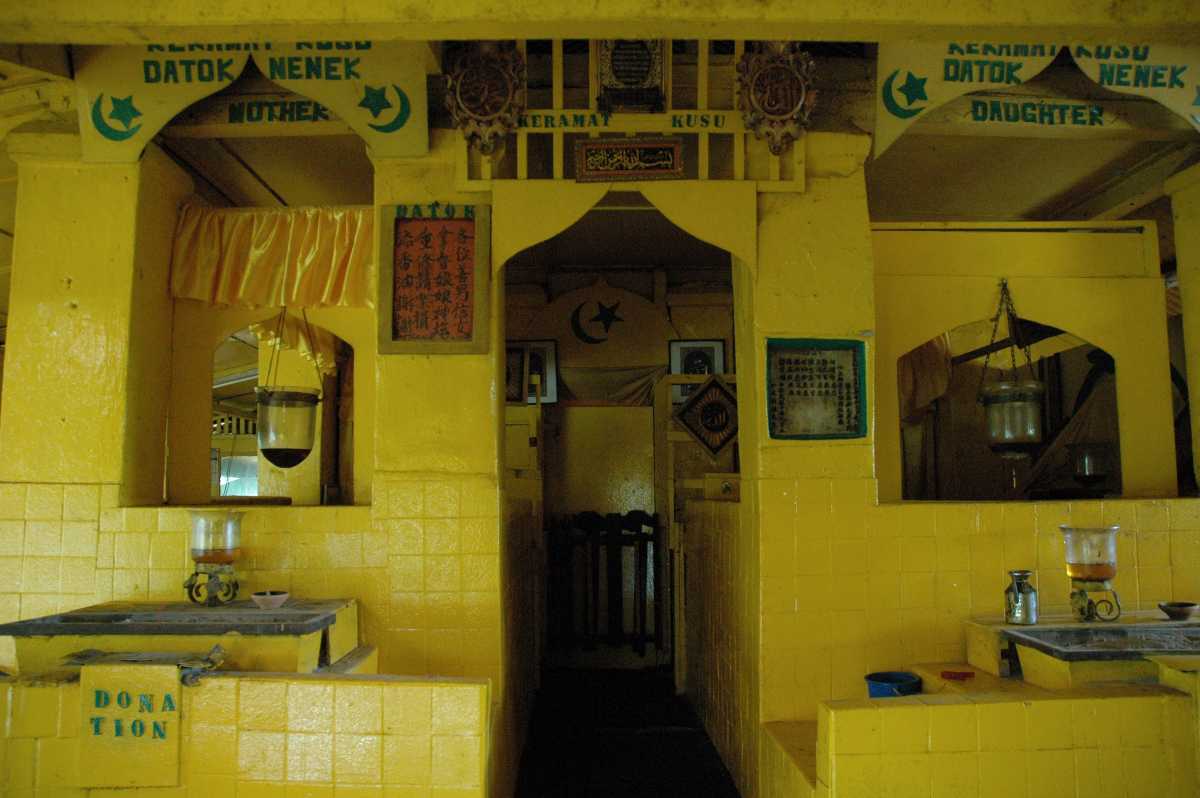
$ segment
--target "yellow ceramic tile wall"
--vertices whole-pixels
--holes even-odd
[[[815,765],[813,761],[814,723],[767,723],[761,727],[759,747],[759,798],[809,798],[815,794],[814,786],[819,784],[813,772]]]
[[[1001,614],[1007,569],[1034,569],[1043,613],[1069,612],[1068,591],[1059,524],[1121,524],[1117,588],[1127,608],[1153,609],[1162,600],[1192,600],[1200,591],[1200,500],[1120,500],[1065,503],[916,503],[875,505],[871,499],[873,481],[826,479],[761,481],[763,720],[813,718],[819,700],[862,696],[864,674],[920,662],[964,660],[964,618]]]
[[[539,587],[541,563],[545,561],[539,517],[531,501],[506,495],[504,499],[504,537],[501,551],[502,625],[501,680],[493,685],[497,703],[494,707],[490,784],[493,795],[511,795],[515,789],[521,753],[532,709],[533,689],[537,682],[539,666],[537,644],[538,631],[543,627],[541,608],[544,598]]]
[[[886,794],[902,798],[1036,798],[1069,795],[1089,796],[1120,795],[1129,798],[1181,798],[1197,794],[1195,717],[1190,696],[1163,689],[1127,686],[1101,691],[1077,691],[1047,700],[1015,700],[996,694],[923,696],[900,699],[835,701],[822,705],[818,720],[817,790],[836,798]]]
[[[745,506],[737,502],[689,501],[686,507],[686,529],[683,537],[686,560],[686,656],[688,693],[708,732],[744,796],[753,794],[753,782],[763,756],[770,762],[771,752],[756,752],[759,741],[757,713],[753,711],[757,675],[754,661],[757,650],[757,592],[751,569],[754,563],[752,539],[743,532],[748,528],[739,517]],[[773,673],[773,662],[759,663],[765,679]]]
[[[120,794],[143,798],[183,798],[223,793],[260,796],[315,795],[385,798],[467,798],[484,795],[491,721],[489,687],[484,681],[410,680],[395,678],[252,677],[218,676],[183,689],[180,788],[160,790],[122,790]],[[0,682],[0,711],[12,705],[15,721],[0,738],[0,796],[32,795],[110,798],[112,791],[78,789],[78,769],[90,766],[78,757],[79,685]]]
[[[500,635],[500,579],[498,506],[494,482],[483,478],[381,480],[380,500],[370,507],[253,508],[243,520],[243,556],[237,567],[243,593],[268,588],[288,590],[303,597],[352,597],[359,600],[361,638],[378,646],[383,670],[393,673],[487,676],[499,681]],[[115,486],[2,484],[0,488],[0,622],[49,614],[107,600],[183,600],[182,583],[191,569],[188,548],[189,513],[183,508],[118,508]],[[12,665],[11,641],[4,641],[0,664]]]

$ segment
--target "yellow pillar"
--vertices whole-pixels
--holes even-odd
[[[792,630],[831,628],[834,612],[823,603],[836,592],[838,610],[865,610],[836,581],[863,578],[832,576],[830,554],[835,544],[865,547],[867,508],[875,498],[873,448],[876,399],[874,395],[875,327],[874,267],[863,163],[871,141],[865,136],[813,133],[806,135],[806,190],[802,193],[758,196],[757,267],[754,276],[740,275],[736,282],[739,444],[742,456],[741,529],[758,531],[757,550],[738,554],[752,559],[747,568],[759,588],[748,609],[756,641],[754,722],[814,718],[818,702],[849,691],[842,682],[859,678],[865,663],[853,652],[836,654],[829,639],[820,635],[801,636]],[[855,339],[865,341],[868,433],[864,438],[841,440],[772,440],[769,433],[763,388],[767,338]],[[749,730],[749,744],[757,745],[757,731]]]
[[[0,480],[26,482],[122,483],[122,501],[136,503],[161,502],[166,408],[169,374],[171,310],[167,281],[176,206],[193,186],[181,170],[153,147],[138,164],[83,164],[79,159],[79,138],[71,135],[13,134],[9,139],[10,152],[18,164],[18,194],[4,394],[0,419]]]
[[[1200,467],[1200,165],[1194,165],[1166,181],[1165,188],[1171,199],[1173,217],[1178,279],[1181,297],[1183,328],[1192,435],[1193,468]]]

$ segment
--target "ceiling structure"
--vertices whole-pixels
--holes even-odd
[[[1087,139],[1032,137],[1019,130],[1004,136],[965,135],[971,127],[918,122],[880,157],[868,161],[866,172],[871,218],[876,221],[954,220],[961,221],[1152,218],[1159,222],[1163,260],[1172,268],[1170,205],[1161,192],[1164,178],[1200,158],[1200,135],[1167,110],[1150,101],[1101,89],[1080,73],[1068,59],[1062,59],[1019,90],[1033,95],[1119,102],[1136,124]],[[264,138],[205,138],[187,127],[185,114],[158,137],[159,145],[193,175],[197,193],[215,206],[367,205],[372,202],[373,170],[362,141],[347,129],[325,128],[319,136]],[[590,213],[568,237],[541,245],[533,262],[526,252],[515,261],[508,280],[547,282],[546,264],[564,267],[618,263],[642,269],[656,265],[678,269],[693,263],[700,283],[713,260],[712,248],[665,224],[656,210],[627,208]],[[0,133],[50,119],[73,122],[69,63],[66,47],[1,47]],[[870,45],[815,45],[821,103],[812,123],[817,130],[870,130],[873,124],[874,47]],[[8,157],[0,154],[0,312],[6,311],[14,227],[16,168]],[[281,90],[251,67],[226,93],[275,95]],[[440,98],[431,98],[431,109],[440,106]],[[688,282],[681,273],[674,282]]]

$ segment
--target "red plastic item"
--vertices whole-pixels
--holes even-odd
[[[939,675],[944,679],[954,681],[966,681],[974,678],[976,674],[972,671],[943,671]]]

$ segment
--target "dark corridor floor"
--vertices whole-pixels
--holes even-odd
[[[517,798],[737,798],[738,793],[715,748],[684,699],[674,695],[670,669],[636,671],[558,670],[544,674],[518,779]]]

